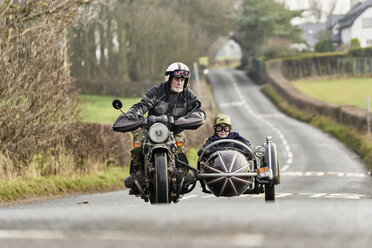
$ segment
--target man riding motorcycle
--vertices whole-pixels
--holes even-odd
[[[142,100],[132,106],[126,114],[131,119],[137,119],[142,118],[147,111],[149,115],[161,116],[160,115],[165,114],[169,116],[173,116],[175,120],[181,117],[187,116],[191,114],[204,121],[206,118],[206,114],[200,105],[195,105],[196,102],[200,102],[195,94],[188,86],[189,79],[191,74],[189,69],[184,63],[176,62],[169,65],[165,72],[165,82],[151,88],[146,92]],[[142,170],[144,162],[143,147],[134,147],[131,151],[131,157],[130,174],[133,175],[138,171]],[[185,142],[185,136],[182,128],[175,126],[171,127],[171,129],[175,136],[176,141],[181,141]],[[143,143],[146,138],[146,130],[143,129],[134,135],[133,144],[137,142]],[[188,163],[186,153],[188,149],[184,146],[179,146],[177,152],[181,161]]]

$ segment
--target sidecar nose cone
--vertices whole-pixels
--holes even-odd
[[[214,195],[219,196],[224,196],[228,197],[241,195],[249,186],[251,182],[251,176],[234,176],[234,173],[242,173],[249,172],[250,169],[249,162],[245,156],[241,152],[234,150],[223,150],[213,153],[207,161],[204,167],[204,173],[229,173],[229,176],[213,177],[209,177],[204,180],[209,189]]]

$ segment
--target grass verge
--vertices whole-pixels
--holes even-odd
[[[121,167],[110,167],[103,171],[88,174],[80,177],[78,176],[74,177],[61,175],[33,178],[19,178],[12,180],[0,180],[0,205],[10,205],[16,201],[18,202],[24,200],[30,201],[45,198],[65,195],[75,193],[88,193],[109,191],[122,189],[124,188],[123,179],[129,175],[129,167],[119,168]]]
[[[285,113],[290,116],[317,127],[326,132],[331,134],[350,148],[358,154],[366,163],[370,171],[372,171],[372,139],[361,133],[351,126],[342,125],[330,118],[325,116],[320,116],[316,114],[312,113],[305,112],[295,107],[290,105],[286,100],[279,95],[271,85],[267,85],[262,88],[263,93],[269,97],[274,103],[280,109]]]

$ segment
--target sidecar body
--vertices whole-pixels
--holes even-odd
[[[275,194],[274,186],[280,183],[279,166],[275,144],[271,140],[269,136],[266,143],[253,149],[239,141],[226,139],[217,141],[212,143],[207,146],[199,157],[198,164],[200,172],[196,177],[203,182],[215,196],[220,197],[222,196],[227,197],[239,196],[243,194],[254,194],[265,193],[265,200],[275,200]],[[219,149],[212,149],[217,146]]]

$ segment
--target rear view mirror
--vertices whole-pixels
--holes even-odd
[[[116,109],[121,109],[123,105],[121,101],[117,99],[115,99],[112,103],[113,107]]]

